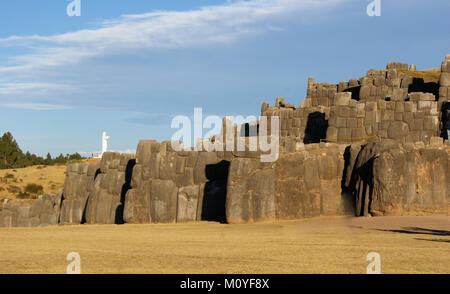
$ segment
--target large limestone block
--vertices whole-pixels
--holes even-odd
[[[152,150],[154,150],[158,148],[154,145],[159,145],[159,143],[154,140],[143,140],[139,141],[138,146],[136,152],[136,163],[144,165],[146,163],[150,160],[150,155],[152,154]]]
[[[445,150],[427,147],[423,143],[417,147],[411,144],[409,148],[403,148],[398,144],[388,140],[378,143],[370,143],[363,147],[358,156],[353,172],[349,188],[354,191],[356,198],[356,215],[397,215],[443,213],[447,213],[448,208],[447,199],[448,189],[447,185],[448,179],[449,157]]]
[[[299,179],[304,177],[304,165],[305,155],[304,153],[296,152],[280,158],[277,163],[278,171],[280,177],[284,179],[289,178],[295,178]]]
[[[440,137],[439,137],[434,136],[430,138],[430,146],[438,147],[442,147],[443,143],[444,143],[444,139]]]
[[[266,172],[259,171],[263,166],[259,159],[251,158],[234,158],[231,162],[229,169],[228,183],[227,188],[226,213],[227,223],[245,223],[255,221],[256,214],[260,216],[270,212],[271,197],[274,197],[274,183],[276,181],[272,165],[267,165],[266,168],[271,170]],[[259,212],[255,212],[254,201],[256,206],[260,206]],[[249,190],[251,186],[255,187],[258,192]],[[265,195],[270,198],[265,199]]]
[[[200,185],[190,185],[192,186],[187,186],[179,188],[178,193],[177,214],[176,218],[177,222],[182,222],[195,221],[197,218],[197,213],[200,191]]]
[[[279,179],[277,186],[278,191],[276,205],[276,213],[277,219],[298,219],[306,217],[309,215],[314,214],[312,210],[314,205],[311,201],[310,194],[303,180],[289,179]]]
[[[333,100],[333,105],[338,106],[345,106],[349,105],[351,98],[351,92],[338,92],[340,93],[336,93]]]
[[[177,204],[178,193],[178,189],[173,181],[169,180],[152,180],[151,186],[150,199],[150,207],[151,221],[154,223],[167,223],[176,222]]]
[[[441,87],[450,87],[450,72],[441,72],[440,78],[440,82],[439,82]]]
[[[338,128],[333,126],[329,127],[328,126],[327,132],[326,139],[331,141],[335,141],[338,137]]]
[[[102,173],[107,173],[108,169],[117,169],[119,165],[120,161],[120,153],[116,152],[105,152],[102,156],[102,158],[100,162],[100,169]]]
[[[176,171],[177,157],[176,153],[169,153],[165,156],[161,157],[159,172],[159,178],[163,180],[174,180],[176,175]]]
[[[319,164],[319,178],[322,179],[327,180],[340,179],[342,175],[343,174],[338,174],[340,155],[336,153],[330,153],[332,154],[323,155],[318,158]]]
[[[320,190],[320,215],[328,216],[335,215],[340,215],[349,214],[353,211],[348,207],[351,207],[351,203],[348,203],[342,196],[341,181],[338,177],[333,180],[322,180]]]
[[[319,191],[320,189],[320,175],[319,162],[317,158],[308,158],[308,159],[304,161],[305,166],[304,169],[305,173],[304,174],[304,178],[306,186],[310,191]]]
[[[82,170],[86,170],[86,174],[79,174],[78,171],[81,165],[87,165],[87,163],[81,163],[77,164],[68,165],[66,179],[64,184],[61,209],[60,215],[61,223],[66,224],[81,224],[83,213],[85,208],[90,188],[93,183],[94,176],[88,176],[89,168]]]
[[[248,195],[252,202],[253,214],[251,218],[255,221],[266,221],[275,219],[275,198],[276,188],[274,179],[275,177],[275,168],[266,168],[257,172],[248,179]]]
[[[215,164],[219,161],[216,153],[214,152],[199,152],[197,160],[195,165],[194,172],[194,180],[195,184],[198,184],[205,183],[207,180],[205,172],[206,166],[210,164]]]
[[[143,187],[140,189],[132,189],[127,191],[125,199],[124,212],[123,220],[127,223],[151,223],[150,206],[150,189]],[[147,181],[144,186],[149,186],[152,181]]]
[[[142,173],[143,167],[142,165],[135,165],[133,168],[131,182],[131,187],[133,188],[137,188],[141,186],[142,185],[143,177]]]
[[[399,121],[395,121],[391,123],[388,129],[388,137],[391,139],[399,139],[404,137],[408,135],[409,129],[408,123],[407,125],[406,123]]]

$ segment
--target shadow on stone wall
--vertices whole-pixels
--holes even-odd
[[[447,113],[450,112],[450,102],[445,102],[442,104],[441,111],[441,118],[442,123],[441,128],[441,137],[446,139],[449,140],[448,133],[446,127],[447,122],[450,121],[450,115]]]
[[[125,198],[126,194],[131,187],[131,182],[133,169],[136,164],[136,159],[132,159],[128,161],[125,172],[125,182],[123,186],[122,187],[120,199],[120,203],[122,203],[116,208],[115,219],[115,224],[123,224],[125,223],[123,218],[124,212]]]
[[[343,91],[344,92],[350,92],[351,94],[351,99],[358,101],[360,101],[360,92],[361,86],[357,86],[355,87],[349,88]]]
[[[327,134],[328,122],[325,118],[325,113],[317,112],[313,112],[308,115],[307,123],[306,126],[305,131],[304,144],[320,143],[321,139],[325,139]]]
[[[241,137],[251,137],[258,136],[259,132],[259,124],[253,125],[248,124],[250,123],[244,123],[241,128]]]
[[[431,93],[431,94],[435,95],[437,102],[439,95],[439,84],[434,82],[424,82],[424,79],[420,78],[413,78],[412,85],[411,83],[408,87],[408,93],[415,92]]]
[[[209,181],[205,184],[203,200],[201,219],[208,221],[216,221],[222,223],[227,223],[226,214],[227,181],[229,172],[230,162],[224,160],[216,164],[210,164],[205,166],[205,173],[206,177]]]

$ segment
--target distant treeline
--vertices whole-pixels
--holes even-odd
[[[28,152],[24,154],[20,148],[10,132],[6,132],[0,139],[0,169],[18,168],[22,168],[35,165],[60,165],[65,164],[69,162],[79,161],[83,159],[81,155],[77,153],[73,154],[68,154],[65,156],[61,154],[53,159],[49,152],[44,160],[44,158]]]

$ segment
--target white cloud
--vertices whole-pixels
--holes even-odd
[[[49,44],[49,48],[39,49],[34,54],[15,57],[14,61],[21,66],[13,67],[0,68],[0,71],[29,68],[35,66],[53,66],[62,65],[68,62],[75,62],[83,58],[134,48],[172,48],[198,46],[213,43],[224,43],[231,42],[243,36],[270,31],[277,27],[265,23],[289,14],[304,17],[310,12],[328,8],[344,1],[345,0],[255,0],[234,2],[223,5],[201,7],[197,10],[181,11],[161,11],[132,15],[124,15],[120,18],[103,21],[99,28],[82,30],[51,36],[16,36],[0,39],[0,46],[28,46],[37,42],[41,45]]]
[[[0,38],[0,46],[23,47],[33,50],[30,54],[14,56],[10,58],[5,66],[0,66],[0,73],[8,76],[11,80],[3,84],[0,80],[0,98],[10,98],[14,95],[16,100],[18,94],[24,94],[28,100],[20,105],[27,105],[30,99],[35,99],[34,103],[43,102],[38,99],[48,92],[68,89],[72,86],[66,84],[56,85],[41,79],[50,79],[44,73],[55,76],[56,71],[64,72],[64,66],[75,65],[93,58],[117,54],[132,54],[133,50],[137,50],[157,48],[184,48],[234,42],[242,38],[270,31],[279,31],[284,29],[277,23],[289,17],[296,19],[307,18],[314,13],[320,13],[325,9],[331,8],[347,0],[253,0],[249,1],[228,1],[224,5],[206,6],[196,10],[182,11],[161,11],[132,15],[124,15],[116,19],[106,20],[99,24],[97,28],[87,29],[50,36],[37,35],[27,36],[12,36],[5,38]],[[36,79],[43,80],[36,84]]]
[[[5,107],[14,108],[24,109],[37,110],[59,110],[66,109],[70,108],[70,107],[63,105],[50,104],[40,103],[9,103],[4,105]]]
[[[0,95],[14,95],[21,94],[25,92],[29,92],[32,91],[36,93],[40,93],[45,96],[46,91],[53,90],[64,90],[68,91],[73,90],[72,87],[61,84],[54,83],[36,82],[27,82],[19,83],[11,82],[9,83],[0,83]]]

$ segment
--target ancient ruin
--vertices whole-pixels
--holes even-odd
[[[274,107],[263,102],[261,116],[280,117],[280,152],[278,160],[271,162],[260,162],[261,151],[223,151],[211,152],[190,150],[174,151],[170,141],[160,143],[152,140],[140,141],[135,155],[106,152],[97,164],[77,163],[68,166],[64,188],[55,195],[43,195],[33,203],[22,201],[5,201],[0,208],[0,226],[27,226],[77,224],[168,223],[206,220],[227,223],[241,223],[335,215],[375,216],[388,215],[447,214],[450,195],[450,147],[445,126],[447,121],[450,97],[450,55],[447,55],[440,69],[429,77],[421,77],[415,66],[402,63],[389,63],[385,70],[369,70],[366,76],[337,84],[315,83],[313,77],[308,80],[307,95],[298,108],[277,97]],[[247,140],[251,136],[244,131]]]

